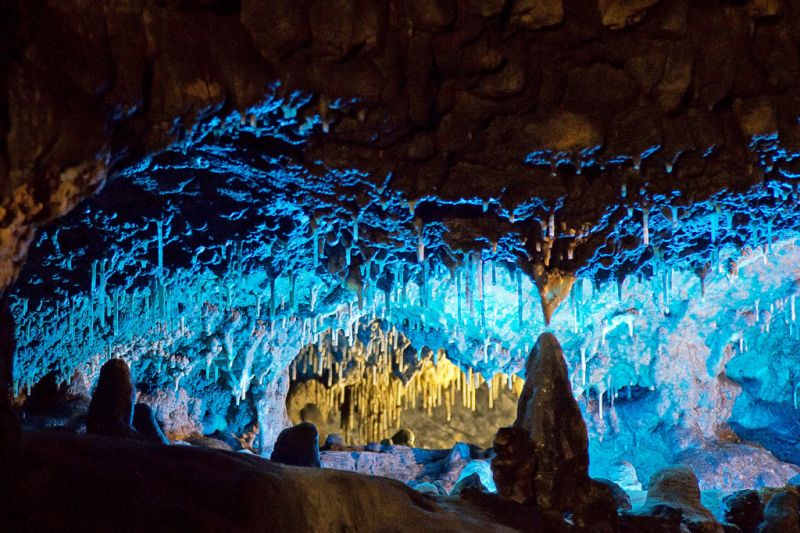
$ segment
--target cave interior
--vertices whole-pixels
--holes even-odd
[[[125,2],[22,0],[0,6],[0,380],[0,522],[2,530],[395,531],[800,532],[800,325],[796,321],[800,273],[800,6],[798,0],[269,0],[133,0]]]

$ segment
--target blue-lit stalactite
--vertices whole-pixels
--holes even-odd
[[[465,372],[472,369],[488,380],[496,373],[519,374],[538,334],[545,328],[539,291],[528,274],[533,262],[569,263],[575,256],[590,257],[574,264],[577,282],[549,325],[564,345],[573,384],[592,434],[594,469],[622,456],[646,472],[673,460],[676,451],[716,443],[719,430],[729,422],[750,432],[791,424],[781,408],[796,413],[800,367],[789,355],[798,344],[795,302],[800,265],[797,187],[791,173],[741,191],[721,191],[702,201],[622,188],[617,203],[576,229],[562,226],[559,214],[565,202],[536,199],[507,207],[501,199],[411,199],[387,185],[390,178],[374,180],[356,170],[330,169],[318,162],[303,161],[300,148],[324,118],[297,114],[309,98],[291,93],[240,114],[203,123],[173,147],[123,171],[104,191],[38,234],[13,305],[19,330],[15,388],[27,389],[51,369],[68,381],[78,369],[91,378],[109,356],[128,359],[137,380],[152,389],[191,389],[222,411],[273,383],[303,348],[339,331],[351,344],[378,319],[383,330],[400,330],[417,352],[441,349]],[[469,244],[453,229],[462,214],[494,216],[512,229],[494,237],[472,236]],[[765,361],[782,366],[769,386],[753,388],[749,369]],[[775,138],[755,139],[764,169],[781,153]],[[551,158],[529,156],[532,166]],[[586,151],[580,160],[590,162],[595,151]]]

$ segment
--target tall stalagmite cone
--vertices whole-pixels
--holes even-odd
[[[21,436],[20,424],[12,405],[11,400],[13,375],[12,368],[15,349],[13,317],[8,306],[8,298],[0,294],[0,452],[9,451],[19,443]]]
[[[102,366],[98,382],[92,397],[88,412],[86,425],[88,434],[125,438],[132,438],[135,434],[132,428],[134,393],[130,370],[126,362],[121,359],[111,359]]]
[[[616,530],[616,509],[609,489],[589,478],[588,433],[579,408],[573,396],[562,350],[555,336],[550,333],[543,333],[529,355],[526,367],[526,380],[518,404],[517,417],[512,427],[501,428],[495,438],[496,459],[492,463],[493,475],[501,497],[536,506],[542,510],[560,515],[570,512],[576,525],[594,527],[595,531]]]

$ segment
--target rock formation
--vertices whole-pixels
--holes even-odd
[[[135,394],[131,379],[130,369],[125,361],[121,359],[111,359],[102,366],[97,384],[90,402],[86,425],[88,434],[125,438],[131,438],[135,435],[132,428],[133,414],[133,409]]]
[[[413,447],[415,440],[415,436],[413,432],[407,429],[401,429],[391,437],[391,441],[393,445],[396,445]]]
[[[535,505],[544,511],[561,514],[569,513],[577,525],[614,529],[616,521],[616,507],[609,488],[589,478],[588,435],[580,410],[573,396],[562,350],[556,338],[550,333],[542,333],[530,354],[526,366],[526,380],[518,406],[517,417],[512,427],[499,429],[495,441],[496,457],[492,464],[499,493],[504,497],[530,505]]]
[[[764,509],[764,520],[755,531],[758,533],[784,533],[800,531],[800,518],[797,513],[800,512],[800,503],[798,500],[798,495],[796,491],[780,491],[772,495]]]
[[[684,466],[677,466],[662,469],[651,477],[649,482],[647,499],[645,503],[645,512],[658,506],[663,505],[672,506],[682,512],[682,521],[691,531],[701,533],[724,533],[724,527],[718,523],[714,516],[701,502],[701,495],[697,478],[692,470]]]
[[[755,490],[741,490],[727,496],[723,500],[723,512],[725,520],[739,527],[743,533],[754,533],[764,518],[764,506],[757,491]]]
[[[287,465],[319,468],[321,466],[318,440],[319,436],[316,428],[312,423],[304,422],[295,426],[285,429],[279,434],[270,458],[273,461]]]
[[[0,289],[0,454],[4,455],[17,445],[21,434],[21,430],[18,417],[11,403],[12,372],[15,349],[14,319],[8,307],[8,297]]]
[[[146,441],[165,444],[169,444],[169,441],[165,435],[152,409],[149,405],[141,403],[136,403],[134,407],[133,418],[133,426],[139,437]]]

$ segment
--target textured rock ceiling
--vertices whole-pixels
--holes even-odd
[[[9,280],[24,254],[17,241],[30,239],[29,225],[61,214],[108,176],[115,177],[146,155],[171,144],[166,163],[148,169],[155,184],[181,172],[201,174],[207,163],[194,156],[219,142],[234,174],[258,173],[258,157],[289,156],[302,168],[306,194],[325,187],[327,169],[358,170],[367,189],[397,194],[420,207],[412,212],[418,226],[441,220],[460,248],[473,248],[477,236],[493,243],[517,232],[520,237],[515,259],[530,273],[534,263],[573,272],[586,267],[611,273],[634,270],[653,252],[643,245],[642,220],[671,215],[670,206],[684,206],[677,215],[681,220],[715,209],[690,205],[727,191],[745,192],[765,179],[791,180],[797,171],[794,156],[799,130],[797,7],[794,2],[585,1],[273,2],[199,0],[102,4],[76,1],[22,3],[6,8],[5,79],[2,164],[7,202],[3,215],[3,285]],[[217,119],[262,102],[279,80],[278,96],[289,98],[293,89],[309,97],[294,107],[308,142],[294,150],[258,135],[213,133],[205,146],[188,146],[192,123],[213,129]],[[649,235],[656,245],[672,260],[709,243],[663,236],[654,228]],[[736,211],[735,227],[758,215],[744,208],[753,196],[717,195],[719,206]],[[353,207],[369,202],[364,192],[351,195]],[[552,231],[542,231],[553,215]]]

